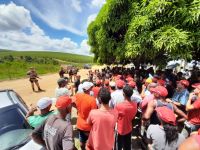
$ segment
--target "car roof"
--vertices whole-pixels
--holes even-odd
[[[0,108],[1,108],[13,105],[13,104],[17,104],[23,107],[24,109],[24,106],[27,110],[27,107],[23,100],[22,99],[14,90],[10,89],[0,89]]]
[[[11,99],[9,94],[9,90],[10,92],[11,90],[6,89],[4,90],[0,90],[0,100],[1,98],[0,108],[2,108],[13,104],[14,103]]]

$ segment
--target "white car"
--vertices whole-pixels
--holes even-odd
[[[12,90],[8,89],[4,89],[6,90],[0,90],[0,101],[1,99],[0,108],[0,149],[3,150],[13,150],[17,149],[24,150],[40,150],[44,149],[43,147],[37,144],[32,140],[30,135],[31,135],[33,129],[30,127],[25,118],[26,113],[28,112],[28,108],[22,99],[17,93]]]

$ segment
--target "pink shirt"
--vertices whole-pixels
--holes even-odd
[[[134,102],[130,102],[126,100],[125,101],[116,105],[115,108],[118,112],[118,133],[121,135],[125,135],[131,132],[132,130],[132,120],[134,119],[137,112],[137,104]]]
[[[143,113],[146,111],[148,103],[154,99],[154,95],[153,94],[149,94],[151,95],[145,96],[140,105],[140,109],[141,108]]]
[[[91,110],[91,111],[88,118],[88,123],[93,125],[92,126],[89,136],[87,146],[87,150],[112,150],[114,143],[114,128],[117,121],[117,112],[114,110],[109,110],[107,111],[101,110],[97,109],[99,110]]]

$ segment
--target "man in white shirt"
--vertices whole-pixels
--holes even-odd
[[[124,99],[123,92],[123,88],[125,84],[125,82],[121,80],[117,80],[119,81],[116,81],[116,85],[117,87],[116,92],[115,90],[112,94],[111,92],[111,100],[109,106],[110,104],[110,107],[114,108],[116,104],[117,104],[124,101],[125,97]]]
[[[57,98],[64,95],[70,96],[71,94],[71,93],[67,87],[66,86],[68,82],[67,79],[61,78],[60,79],[59,78],[57,82],[58,86],[55,90],[55,97]]]

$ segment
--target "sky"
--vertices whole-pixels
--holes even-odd
[[[87,28],[90,22],[94,20],[104,3],[105,5],[105,0],[11,0],[0,0],[0,49],[5,49],[23,51],[55,51],[87,55],[91,55],[90,48],[87,43],[88,38],[87,33]]]

